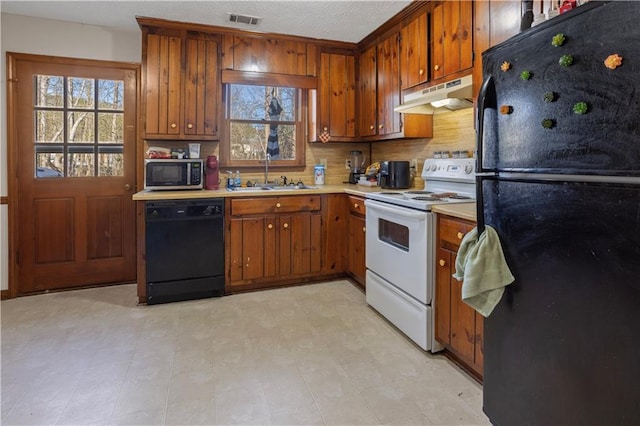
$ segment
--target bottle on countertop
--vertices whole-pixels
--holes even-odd
[[[235,187],[241,187],[242,185],[240,174],[239,170],[236,170],[234,184]]]
[[[233,177],[233,172],[228,170],[227,173],[228,173],[226,186],[228,189],[232,189],[234,187],[235,183],[235,181]]]

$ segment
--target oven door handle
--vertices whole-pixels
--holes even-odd
[[[417,219],[424,219],[427,212],[423,211],[418,211],[397,206],[389,206],[389,205],[370,200],[365,200],[365,206],[373,210],[377,210],[383,212],[406,218]]]

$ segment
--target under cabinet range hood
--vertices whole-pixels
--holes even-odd
[[[473,103],[471,99],[473,98],[472,75],[468,75],[463,77],[438,84],[404,96],[404,103],[394,108],[395,112],[414,114],[432,114],[449,110],[455,110],[472,107]]]

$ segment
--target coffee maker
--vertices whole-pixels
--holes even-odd
[[[364,175],[365,169],[365,158],[362,151],[350,151],[350,166],[349,183],[353,184],[357,183],[360,177]]]

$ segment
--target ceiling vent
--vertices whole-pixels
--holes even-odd
[[[229,15],[229,22],[246,24],[249,25],[258,25],[262,18],[254,16],[237,14],[232,13],[228,13]]]

